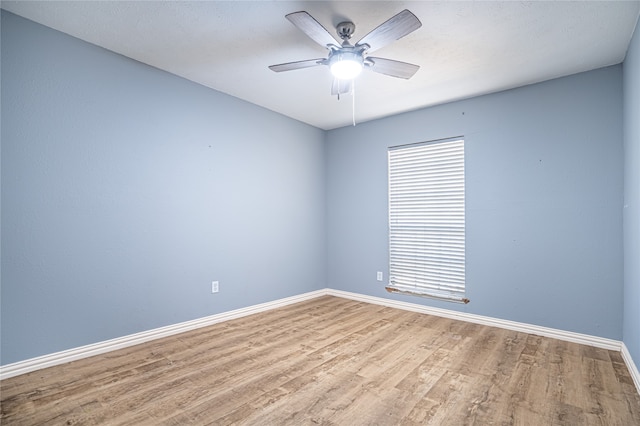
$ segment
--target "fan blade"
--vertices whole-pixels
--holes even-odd
[[[406,79],[410,78],[417,72],[420,67],[416,65],[399,61],[375,57],[368,57],[367,59],[374,63],[368,68],[373,71],[390,76]]]
[[[336,95],[347,94],[351,92],[352,88],[352,80],[342,80],[334,78],[332,85],[331,92],[332,95]]]
[[[285,15],[287,19],[314,41],[326,48],[327,46],[332,44],[340,46],[340,44],[321,24],[305,11],[300,11]]]
[[[317,59],[313,59],[286,63],[268,66],[270,67],[268,68],[275,72],[280,72],[293,70],[311,67],[319,65],[322,65],[326,58],[319,58]]]
[[[416,16],[408,10],[405,9],[382,24],[363,37],[356,45],[361,45],[366,44],[370,46],[367,52],[372,52],[385,46],[390,43],[403,37],[420,28],[422,24]]]

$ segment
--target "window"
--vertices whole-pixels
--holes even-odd
[[[390,255],[389,292],[410,294],[463,303],[470,302],[465,296],[465,192],[464,169],[464,140],[458,138],[389,148],[388,156],[389,178],[389,239]]]

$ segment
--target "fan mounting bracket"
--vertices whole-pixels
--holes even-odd
[[[349,40],[355,31],[355,25],[354,23],[349,21],[339,23],[336,27],[336,29],[337,33],[342,40],[345,41]]]

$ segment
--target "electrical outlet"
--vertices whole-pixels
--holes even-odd
[[[213,293],[217,293],[219,290],[219,282],[217,281],[212,281],[211,292]]]
[[[383,281],[383,272],[379,271],[377,273],[377,281]]]

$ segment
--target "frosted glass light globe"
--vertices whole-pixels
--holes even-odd
[[[342,80],[350,80],[359,75],[363,68],[363,57],[361,52],[351,51],[340,51],[330,57],[330,69],[335,78]]]
[[[332,73],[337,79],[344,80],[349,80],[354,78],[361,73],[363,67],[361,62],[355,60],[349,59],[343,59],[333,63],[330,68]]]

